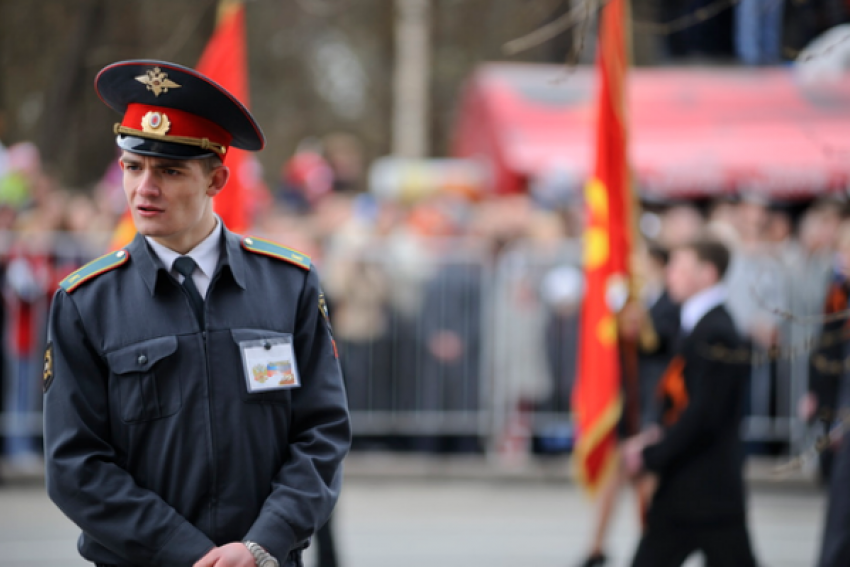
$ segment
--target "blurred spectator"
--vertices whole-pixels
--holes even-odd
[[[323,197],[333,190],[334,173],[323,156],[321,142],[315,138],[305,138],[299,145],[295,153],[283,166],[281,170],[281,181],[277,195],[282,204],[293,211],[303,213],[308,211]]]
[[[835,320],[834,315],[841,313],[850,307],[848,300],[850,296],[850,221],[845,221],[840,227],[837,240],[837,247],[828,288],[826,293],[822,313],[834,319],[828,319],[822,324],[816,346],[812,353],[808,385],[808,391],[800,404],[800,414],[803,419],[810,422],[818,421],[823,428],[828,429],[836,419],[840,401],[840,386],[845,369],[848,342],[846,336],[847,320],[844,316]],[[831,447],[820,453],[820,476],[823,483],[828,483],[831,473],[834,454]]]
[[[364,174],[363,151],[359,140],[350,134],[340,133],[331,133],[322,140],[310,136],[302,140],[295,153],[282,167],[277,197],[280,203],[290,210],[300,213],[310,212],[331,193],[352,195],[361,192]]]
[[[11,427],[5,445],[7,464],[16,472],[33,473],[42,469],[40,444],[34,431],[36,422],[34,418],[40,410],[41,398],[39,391],[46,331],[47,314],[51,297],[59,281],[66,273],[59,274],[55,260],[52,235],[62,221],[62,193],[55,193],[54,198],[44,201],[53,203],[50,208],[32,209],[20,217],[15,227],[19,234],[8,253],[6,274],[3,292],[7,309],[7,331],[9,335],[10,372],[6,384],[8,395],[4,409],[10,420]]]
[[[830,253],[835,245],[842,218],[843,204],[833,199],[822,199],[814,202],[804,215],[802,222],[803,226],[800,237],[805,247],[815,253]]]
[[[5,175],[0,176],[0,204],[18,210],[22,209],[33,198],[33,194],[42,179],[40,154],[34,144],[26,142],[16,144],[10,147],[6,153]]]
[[[440,203],[428,208],[429,220],[437,229],[441,237],[429,240],[431,256],[437,260],[434,275],[425,286],[421,315],[419,319],[420,333],[421,370],[417,382],[418,407],[426,411],[439,411],[454,412],[458,415],[478,410],[480,406],[481,357],[483,342],[483,313],[486,258],[461,246],[462,228],[465,224],[461,220],[466,207],[459,202]],[[445,436],[438,433],[418,439],[417,449],[429,452],[474,452],[480,449],[476,434]]]
[[[803,419],[817,420],[829,444],[820,452],[821,480],[829,485],[828,507],[818,563],[818,567],[830,567],[847,564],[850,559],[850,494],[847,489],[847,479],[850,472],[850,437],[847,433],[848,415],[850,408],[850,374],[847,369],[848,351],[848,321],[846,312],[850,303],[850,221],[845,221],[840,228],[833,277],[827,295],[824,308],[825,319],[817,347],[812,355],[809,391],[800,407]]]
[[[32,143],[19,143],[9,149],[6,173],[0,177],[0,228],[3,232],[2,301],[2,374],[0,382],[5,393],[0,412],[5,415],[6,433],[3,446],[7,468],[15,474],[41,474],[41,445],[37,431],[41,406],[40,390],[43,354],[46,338],[46,319],[52,295],[60,280],[86,262],[103,252],[103,247],[114,223],[114,215],[102,214],[89,195],[79,193],[71,195],[57,188],[56,182],[43,171],[39,152]]]
[[[325,157],[329,166],[333,172],[333,191],[340,193],[361,193],[364,174],[364,159],[362,145],[356,137],[350,134],[342,133],[333,133],[326,136],[323,141]]]
[[[324,287],[333,310],[333,323],[346,385],[350,411],[388,411],[392,409],[397,386],[391,382],[391,353],[388,333],[390,326],[390,282],[386,272],[385,258],[374,236],[377,209],[369,203],[361,202],[347,223],[339,227],[329,248],[324,276]],[[364,446],[364,439],[355,439],[356,445]]]
[[[734,227],[736,223],[736,205],[735,201],[729,198],[718,198],[711,203],[708,215],[708,223],[714,225],[722,224]]]
[[[779,206],[775,206],[769,210],[767,224],[765,232],[765,239],[771,251],[781,256],[788,253],[793,243],[792,240],[794,228],[791,213],[785,208]]]
[[[727,297],[726,305],[741,334],[754,348],[756,364],[752,367],[751,378],[752,382],[749,397],[749,415],[764,417],[775,416],[781,410],[777,393],[781,385],[787,393],[787,384],[780,384],[777,378],[775,361],[768,356],[779,343],[781,319],[779,313],[787,313],[789,308],[787,283],[783,278],[783,266],[780,258],[773,254],[768,237],[770,214],[767,201],[760,196],[746,195],[736,208],[737,244],[733,250],[732,262],[726,279]],[[776,445],[760,445],[759,450],[776,450]]]
[[[502,345],[506,348],[504,366],[514,369],[514,374],[506,381],[516,389],[519,401],[539,406],[553,397],[557,378],[546,365],[547,359],[546,353],[547,305],[542,296],[544,277],[554,269],[572,267],[567,263],[579,259],[567,257],[568,251],[564,250],[565,226],[558,215],[540,212],[530,218],[526,238],[519,242],[525,246],[513,251],[513,259],[507,249],[501,256],[501,260],[513,267],[512,286],[514,295],[508,301],[510,338]],[[568,304],[570,294],[575,298],[581,298],[581,289],[554,289],[554,281],[549,279],[550,302]],[[558,282],[569,288],[570,282],[562,280]],[[561,406],[561,411],[567,410],[569,406]]]
[[[735,9],[735,42],[737,55],[743,63],[750,65],[759,65],[778,64],[782,59],[782,33],[784,0],[740,0]]]
[[[836,234],[840,225],[840,204],[829,201],[822,201],[814,204],[802,214],[796,241],[784,259],[784,277],[789,290],[789,310],[794,319],[786,322],[782,327],[781,345],[793,355],[782,358],[783,364],[780,370],[787,372],[787,379],[793,388],[789,393],[790,403],[803,397],[806,389],[817,378],[809,375],[809,356],[794,356],[813,343],[822,329],[817,315],[823,311],[828,289],[834,278],[834,250],[837,239]],[[831,455],[827,450],[821,456],[821,473],[824,478],[828,473]],[[808,421],[814,416],[806,415],[804,419]]]
[[[697,208],[691,205],[679,204],[667,209],[661,216],[661,230],[658,239],[660,245],[669,249],[692,239],[701,232],[704,225],[704,218]]]
[[[673,30],[667,37],[667,45],[668,51],[673,58],[681,58],[725,60],[733,57],[733,15],[731,10],[723,10],[716,16],[678,30]],[[715,4],[714,0],[668,0],[663,3],[663,21],[675,21],[690,17],[704,9]]]
[[[577,251],[564,246],[565,227],[561,216],[551,212],[538,211],[529,215],[521,238],[512,241],[508,236],[497,258],[496,284],[493,289],[494,333],[493,363],[495,380],[501,385],[507,417],[499,444],[503,459],[510,461],[527,455],[530,448],[543,453],[563,452],[570,446],[569,421],[549,419],[546,428],[531,426],[529,412],[534,411],[565,416],[569,410],[569,395],[574,376],[575,341],[552,345],[558,337],[575,339],[576,323],[582,291],[581,272],[576,282],[574,265],[580,262]],[[554,338],[548,333],[549,329],[555,332]]]
[[[569,411],[571,394],[575,379],[579,327],[581,304],[584,294],[584,276],[580,267],[569,265],[559,265],[546,273],[541,284],[541,299],[547,311],[547,320],[545,326],[546,359],[552,383],[552,391],[548,402],[539,406],[542,410],[565,412]]]

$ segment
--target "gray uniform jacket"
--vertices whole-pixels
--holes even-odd
[[[246,249],[245,240],[225,229],[220,260],[205,299],[205,326],[201,329],[184,288],[167,272],[141,235],[120,255],[125,263],[111,268],[74,289],[57,291],[51,310],[44,399],[47,490],[54,503],[83,530],[77,545],[82,556],[93,562],[122,565],[190,566],[216,545],[245,540],[257,541],[284,564],[295,563],[312,533],[325,524],[337,499],[341,483],[341,463],[350,446],[350,427],[341,373],[315,270]],[[249,393],[239,345],[243,341],[272,339],[291,336],[301,383],[299,388]]]

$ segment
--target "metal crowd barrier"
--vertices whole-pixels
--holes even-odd
[[[578,241],[514,243],[496,253],[491,243],[469,239],[414,241],[389,240],[329,247],[321,267],[347,387],[355,437],[368,445],[402,450],[484,452],[495,454],[559,453],[569,451],[574,438],[570,413],[570,393],[574,382],[580,299],[580,245]],[[110,235],[81,236],[59,233],[0,233],[5,313],[4,403],[0,412],[0,435],[41,435],[40,395],[41,363],[50,298],[57,282],[78,266],[102,253]],[[796,402],[806,389],[807,365],[792,359],[775,362],[770,380],[752,380],[751,400],[772,399],[770,407],[753,403],[741,433],[751,442],[784,444],[785,451],[799,448],[808,430],[796,417]],[[800,341],[800,331],[782,330],[789,340]],[[23,315],[31,317],[29,327],[21,323]]]
[[[59,281],[85,263],[103,253],[112,234],[98,233],[80,234],[28,230],[18,232],[0,231],[0,257],[3,329],[2,336],[2,404],[0,408],[0,435],[20,440],[26,452],[37,451],[40,445],[27,438],[40,436],[42,430],[41,395],[44,350],[50,301]],[[12,445],[7,441],[7,448]]]
[[[469,240],[436,239],[425,242],[384,242],[329,252],[324,261],[322,271],[347,388],[354,430],[359,437],[371,437],[373,442],[390,437],[407,438],[406,448],[475,450],[492,435],[492,385],[490,363],[493,274],[493,255],[486,243]]]

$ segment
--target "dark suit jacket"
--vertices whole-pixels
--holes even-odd
[[[840,410],[841,399],[839,401],[841,372],[836,372],[835,367],[841,368],[847,354],[848,327],[846,318],[825,321],[821,329],[821,333],[810,358],[809,391],[817,396],[818,410],[816,418],[831,421],[835,419],[836,410]],[[843,311],[848,308],[850,292],[850,283],[838,276],[834,276],[828,289],[823,314],[829,316]]]
[[[748,364],[719,359],[717,351],[720,347],[727,351],[740,351],[743,343],[727,310],[721,305],[708,312],[681,343],[679,353],[685,364],[682,374],[688,399],[687,405],[673,424],[666,427],[661,441],[645,449],[643,453],[646,469],[659,474],[659,485],[650,508],[649,517],[685,523],[712,523],[743,516],[745,511],[743,477],[742,479],[743,449],[739,430],[748,375]]]

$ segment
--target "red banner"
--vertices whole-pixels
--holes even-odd
[[[586,290],[582,311],[577,381],[573,394],[573,405],[578,431],[574,462],[578,479],[592,493],[616,467],[616,430],[622,408],[616,314],[628,298],[632,195],[627,155],[627,137],[625,95],[625,83],[628,64],[627,35],[628,8],[627,0],[611,0],[602,8],[597,59],[599,80],[596,149],[594,173],[585,190],[588,223],[584,237],[584,262]]]
[[[196,70],[210,78],[222,86],[247,107],[249,107],[248,65],[245,20],[245,7],[241,1],[225,0],[220,3],[218,24],[199,61]],[[230,230],[243,234],[249,227],[249,223],[247,202],[256,176],[252,156],[244,150],[229,148],[225,162],[231,171],[231,176],[225,188],[214,198],[214,209]]]

